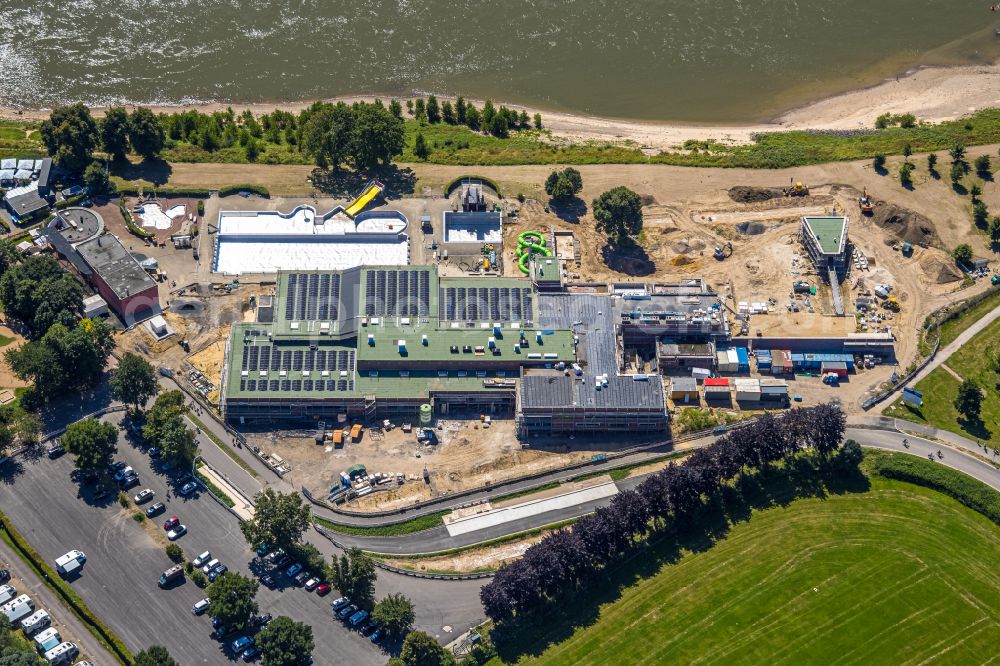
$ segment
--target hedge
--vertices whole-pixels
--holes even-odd
[[[147,232],[134,224],[131,214],[126,207],[123,200],[121,200],[119,206],[123,219],[129,231],[140,238],[145,239],[151,238],[154,234]]]
[[[494,190],[499,198],[504,198],[497,183],[491,179],[476,175],[462,175],[449,182],[445,187],[444,192],[445,197],[450,196],[453,191],[466,180],[479,180]]]
[[[873,456],[873,452],[869,452],[865,455],[875,457],[873,472],[884,477],[903,481],[930,488],[950,496],[966,506],[984,515],[1000,526],[1000,493],[978,480],[940,464],[905,454],[887,454],[879,452]]]
[[[57,210],[73,206],[75,206],[84,200],[88,196],[85,194],[79,194],[56,202],[55,207]]]
[[[270,198],[269,190],[265,187],[260,185],[240,184],[241,185],[236,185],[224,187],[219,190],[219,196],[223,197],[241,193],[242,192],[249,192],[265,198]]]
[[[119,194],[129,196],[139,196],[140,193],[167,196],[184,196],[196,198],[208,198],[211,192],[206,188],[161,187],[151,187],[142,189],[130,186],[120,186],[118,189]]]
[[[10,523],[6,516],[0,513],[0,530],[25,563],[54,591],[84,624],[96,639],[112,653],[120,663],[129,666],[134,663],[132,654],[117,635],[95,615],[76,593],[44,560]]]

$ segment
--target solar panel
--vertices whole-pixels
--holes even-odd
[[[318,370],[326,370],[326,362],[327,352],[323,350],[317,350],[315,353],[315,359],[313,369]]]
[[[322,380],[317,380],[314,385],[314,390],[317,391],[323,391],[325,387],[325,382]]]
[[[290,387],[290,380],[286,379],[282,379],[280,382],[280,391],[285,392],[289,391]]]
[[[365,309],[366,315],[371,316],[375,314],[375,281],[376,283],[374,271],[366,271],[366,302]]]
[[[309,391],[313,390],[313,381],[310,379],[302,380],[302,390]]]
[[[345,380],[337,380],[336,385],[336,390],[339,391],[343,391],[347,390],[347,381]]]
[[[259,365],[259,369],[266,370],[270,362],[271,352],[271,348],[269,345],[260,347]]]
[[[326,383],[326,390],[329,391],[335,391],[336,389],[336,381],[334,380],[327,380]]]
[[[324,273],[319,277],[318,299],[318,310],[317,315],[318,319],[324,320],[328,318],[328,314],[330,301],[329,294],[331,275]]]
[[[308,281],[309,275],[300,273],[297,286],[296,309],[296,319],[301,320],[306,319],[306,309],[308,298]]]
[[[305,319],[312,321],[316,319],[318,305],[320,296],[319,289],[319,280],[320,276],[317,274],[310,274],[308,277],[308,282]]]
[[[303,363],[303,350],[296,350],[292,352],[292,358],[291,371],[301,371]]]
[[[270,366],[270,370],[275,371],[280,369],[281,365],[281,351],[276,349],[272,349]]]
[[[271,392],[275,392],[278,390],[279,384],[278,380],[273,379],[268,382],[268,390]]]
[[[296,379],[291,381],[291,389],[289,390],[296,392],[301,391],[302,385],[301,380]]]
[[[329,318],[334,319],[338,318],[338,312],[339,308],[338,304],[340,299],[340,282],[341,278],[340,274],[335,274],[331,276],[331,280],[329,294],[329,304],[330,308],[329,313]]]
[[[249,349],[249,360],[246,369],[253,371],[257,371],[258,367],[260,350],[258,347],[254,346]]]
[[[256,380],[248,380],[247,383],[247,390],[250,391],[255,391],[257,382]]]
[[[248,348],[244,345],[242,352],[242,364],[241,368],[245,371],[248,367]]]
[[[304,351],[303,367],[302,369],[306,371],[311,371],[314,366],[314,362],[316,351],[312,349]]]
[[[240,391],[242,391],[246,390],[246,382],[245,380],[241,380],[240,383]]]
[[[293,318],[295,306],[295,299],[297,280],[297,274],[290,274],[288,277],[288,282],[286,303],[285,316],[285,320],[292,320]]]

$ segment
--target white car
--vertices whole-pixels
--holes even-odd
[[[313,591],[319,584],[321,582],[319,578],[311,577],[306,582],[304,586],[305,590],[309,591]]]
[[[172,541],[176,540],[186,534],[187,530],[186,525],[181,524],[170,530],[167,534],[167,538]]]
[[[114,479],[119,482],[135,473],[133,468],[130,466],[126,466],[121,469],[114,475]]]
[[[200,568],[210,561],[212,558],[210,551],[205,551],[197,557],[192,561],[192,565],[197,568]]]
[[[197,484],[194,482],[188,482],[182,486],[178,492],[181,496],[185,496],[189,495],[194,492],[197,488]]]
[[[196,602],[192,607],[192,612],[195,616],[201,615],[205,612],[208,607],[210,603],[210,599],[207,597]]]
[[[154,491],[148,488],[141,491],[134,496],[134,500],[136,504],[141,504],[152,499],[155,495]]]

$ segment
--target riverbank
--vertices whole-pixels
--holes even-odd
[[[755,133],[797,130],[847,130],[872,128],[876,117],[884,113],[913,113],[921,122],[937,122],[959,118],[983,108],[1000,107],[1000,62],[989,65],[920,68],[873,86],[833,96],[789,111],[767,123],[740,125],[726,125],[646,122],[549,111],[526,108],[529,114],[542,113],[544,128],[555,138],[568,143],[601,143],[626,144],[640,148],[647,154],[679,149],[687,140],[701,141],[714,140],[728,144],[738,145],[751,143]],[[268,113],[278,108],[298,113],[316,100],[234,105],[238,109],[249,109],[257,114]],[[202,104],[151,107],[156,113],[173,113],[192,109],[207,113],[224,110],[230,105],[224,101]],[[0,107],[0,119],[42,120],[48,117],[48,110],[22,110]],[[332,97],[324,101],[371,101],[375,96],[354,96]],[[95,115],[101,116],[104,108],[94,108]],[[483,100],[470,100],[480,107]]]

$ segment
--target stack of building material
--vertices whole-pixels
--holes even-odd
[[[730,386],[729,378],[709,378],[704,381],[704,388],[705,400],[709,402],[720,402],[731,403]]]
[[[735,378],[736,398],[737,402],[742,403],[758,403],[761,399],[761,388],[760,381],[755,378]]]

